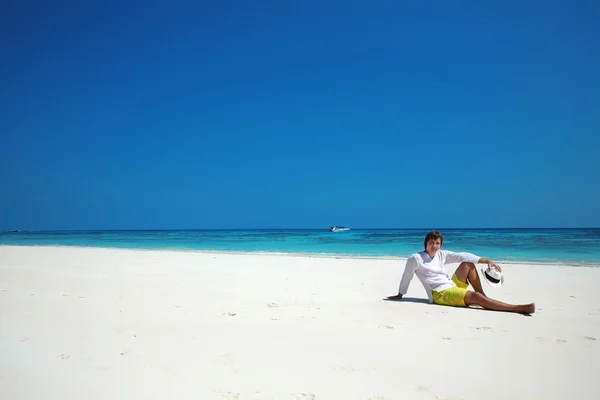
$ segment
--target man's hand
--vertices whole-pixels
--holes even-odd
[[[495,268],[499,271],[502,272],[502,270],[499,265],[498,265],[493,261],[489,259],[481,257],[478,262],[478,264],[484,263],[488,264],[488,270],[492,270],[490,269]]]
[[[402,294],[398,294],[393,296],[388,296],[387,299],[392,300],[400,300],[403,296]]]
[[[493,268],[495,268],[501,272],[502,272],[502,270],[499,265],[497,265],[494,261],[490,260],[488,262],[488,269],[491,270]]]

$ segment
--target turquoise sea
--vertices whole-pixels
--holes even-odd
[[[414,252],[422,250],[424,237],[430,229],[360,229],[331,233],[328,229],[312,230],[280,229],[274,230],[208,230],[82,231],[25,231],[0,233],[0,245],[42,246],[47,245],[137,249],[201,250],[206,251],[280,253],[362,257],[406,257]],[[600,228],[576,229],[441,229],[444,239],[443,248],[455,251],[466,251],[501,262],[563,263],[573,265],[600,266]]]

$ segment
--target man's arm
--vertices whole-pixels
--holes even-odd
[[[408,259],[406,263],[402,278],[400,282],[399,287],[398,294],[393,296],[389,296],[388,299],[394,300],[401,299],[408,289],[410,283],[414,275],[417,264],[415,257],[411,255]]]
[[[480,257],[474,254],[466,252],[455,252],[444,250],[446,254],[446,263],[465,262],[470,262],[476,264],[481,264],[483,263],[488,264],[488,268],[490,269],[494,267],[501,271],[501,269],[495,262],[491,260],[486,258]]]
[[[480,264],[484,263],[487,264],[488,264],[488,269],[496,268],[497,269],[500,271],[502,271],[499,265],[497,265],[494,261],[481,257],[480,257],[477,263]]]

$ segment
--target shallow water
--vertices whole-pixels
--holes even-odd
[[[239,252],[294,253],[363,257],[405,257],[423,249],[423,240],[428,230],[410,229],[360,229],[334,233],[323,230],[159,230],[137,231],[33,231],[0,233],[0,245],[50,245],[141,249],[196,250]],[[441,231],[444,236],[443,248],[455,251],[466,251],[499,261],[518,262],[561,263],[580,265],[600,266],[600,228],[581,229],[447,229]]]

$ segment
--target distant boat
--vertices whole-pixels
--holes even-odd
[[[329,231],[332,232],[349,231],[350,229],[351,228],[343,227],[333,226],[329,228]]]

